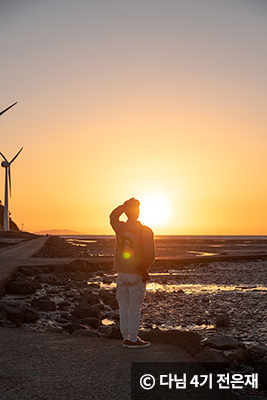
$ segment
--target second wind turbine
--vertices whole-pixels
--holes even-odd
[[[22,150],[23,148],[20,149],[20,150],[13,159],[9,162],[7,160],[5,156],[0,152],[0,155],[3,157],[4,161],[2,161],[1,166],[6,169],[5,170],[5,196],[4,215],[4,226],[3,226],[5,231],[9,231],[9,210],[8,208],[9,192],[11,197],[11,174],[10,167],[11,163],[15,160]]]

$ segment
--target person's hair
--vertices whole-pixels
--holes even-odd
[[[124,209],[125,213],[128,218],[133,219],[131,218],[137,219],[139,215],[139,211],[140,203],[137,199],[133,198],[130,199],[124,202]]]

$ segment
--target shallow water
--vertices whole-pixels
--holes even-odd
[[[156,258],[177,259],[194,255],[197,256],[225,254],[239,254],[258,252],[267,252],[267,236],[193,236],[189,235],[167,236],[159,236],[155,235]],[[83,236],[61,236],[74,245],[78,246],[81,245],[86,246],[88,255],[93,256],[114,256],[115,240],[115,235],[85,235]]]
[[[198,284],[164,283],[154,282],[153,278],[157,277],[160,281],[162,277],[166,277],[170,279],[175,278],[176,274],[177,275],[181,276],[181,272],[177,273],[150,273],[151,279],[153,282],[149,281],[146,286],[146,292],[159,292],[174,293],[178,292],[182,290],[185,293],[198,293],[202,292],[209,293],[215,293],[219,291],[239,291],[250,292],[252,291],[267,292],[267,286],[259,285],[233,285],[207,284],[209,285],[202,284]],[[106,283],[100,282],[101,288],[108,290],[116,288],[116,282],[114,281],[110,283]],[[108,274],[104,275],[110,278],[115,275],[106,275]],[[92,282],[88,282],[88,285],[92,284]],[[196,277],[199,274],[195,274]]]
[[[232,286],[214,285],[216,284],[211,285],[191,284],[187,285],[179,284],[161,284],[153,282],[147,284],[147,291],[152,291],[154,292],[159,291],[163,291],[168,293],[171,292],[176,292],[181,290],[185,293],[201,293],[199,292],[215,293],[219,291],[239,291],[237,290],[244,291],[261,291],[267,292],[267,287],[261,286],[251,286],[253,287],[240,286],[230,285]]]

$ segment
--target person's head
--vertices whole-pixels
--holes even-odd
[[[140,208],[140,202],[136,199],[134,198],[132,198],[124,202],[124,211],[129,220],[137,220],[139,216]]]

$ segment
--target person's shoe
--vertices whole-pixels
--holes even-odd
[[[138,336],[136,342],[133,342],[129,340],[128,343],[127,347],[130,348],[143,348],[148,347],[152,344],[148,341],[141,340]]]
[[[123,347],[128,347],[129,340],[128,339],[124,339],[123,342]]]

